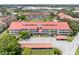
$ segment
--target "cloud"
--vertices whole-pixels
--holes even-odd
[[[0,4],[79,4],[79,0],[0,0]]]

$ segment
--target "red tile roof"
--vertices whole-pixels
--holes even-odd
[[[41,12],[27,12],[29,13],[24,13],[24,15],[49,15],[51,13]]]
[[[74,18],[68,15],[63,13],[59,13],[58,16],[63,19],[64,18],[73,20]]]
[[[25,47],[32,48],[52,48],[52,45],[49,43],[22,43],[24,44],[20,44],[21,48],[27,48]]]
[[[66,23],[68,22],[12,22],[9,28],[10,29],[37,29],[40,24],[42,28],[43,29],[66,29],[70,30],[70,28],[68,24]]]
[[[67,37],[63,35],[59,35],[54,37],[57,39],[67,39]]]

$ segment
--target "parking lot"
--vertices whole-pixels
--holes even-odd
[[[53,37],[32,37],[29,39],[23,40],[20,42],[32,43],[52,43],[52,41],[56,41],[57,40]]]
[[[61,50],[63,55],[73,55],[75,52],[77,48],[78,41],[79,41],[77,37],[79,37],[79,33],[74,39],[72,42],[63,41],[59,41],[54,38],[55,37],[31,37],[31,38],[27,40],[28,39],[24,40],[18,42],[21,43],[51,43],[52,47],[53,49],[53,47],[58,48]],[[77,43],[77,44],[76,45],[76,43]]]

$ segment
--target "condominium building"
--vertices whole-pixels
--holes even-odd
[[[61,19],[65,19],[74,20],[74,18],[69,15],[62,13],[60,13],[56,15],[59,17],[57,18]]]
[[[7,27],[5,22],[0,21],[0,32],[1,32]]]
[[[65,35],[69,34],[71,30],[68,24],[66,23],[68,22],[44,22],[38,21],[40,22],[12,22],[9,28],[9,33],[15,35],[17,35],[20,31],[25,30],[31,31],[33,35],[34,34],[48,34],[52,31],[56,33],[56,34]]]
[[[47,18],[50,14],[51,13],[41,12],[30,12],[26,13],[23,13],[30,19],[38,19]]]
[[[6,23],[6,26],[9,26],[10,25],[12,21],[16,21],[16,18],[13,16],[4,16],[6,17],[2,17],[1,16],[0,21]]]

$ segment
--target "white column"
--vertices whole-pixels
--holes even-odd
[[[57,34],[59,34],[59,30],[57,30]]]

